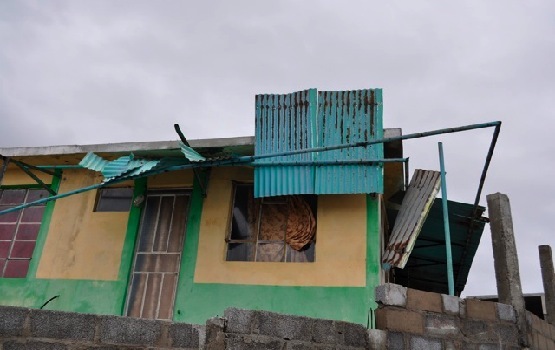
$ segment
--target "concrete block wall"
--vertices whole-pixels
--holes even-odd
[[[515,311],[511,306],[493,302],[480,301],[475,299],[463,300],[457,297],[420,291],[392,284],[385,284],[376,289],[376,299],[380,306],[376,311],[376,327],[387,332],[387,349],[428,349],[432,350],[449,349],[521,349]]]
[[[544,320],[541,319],[537,316],[527,311],[526,318],[528,329],[528,341],[532,349],[547,350],[555,350],[555,327]]]
[[[106,316],[13,307],[0,307],[0,350],[21,349],[199,349],[215,350],[232,349],[320,350],[331,349],[356,350],[360,349],[381,350],[389,349],[432,350],[448,349],[455,350],[521,349],[515,310],[509,305],[472,299],[463,300],[457,297],[419,291],[392,284],[386,284],[376,288],[376,299],[379,305],[375,315],[377,329],[368,330],[364,326],[345,322],[286,315],[263,311],[242,310],[233,308],[227,309],[222,317],[208,320],[205,326],[114,316]],[[527,312],[526,319],[527,329],[525,335],[530,349],[555,350],[555,327]]]
[[[206,327],[206,350],[229,349],[305,350],[330,349],[385,349],[385,333],[377,330],[368,330],[361,325],[339,321],[316,319],[306,317],[285,315],[264,311],[254,311],[231,308],[225,311],[223,318],[216,318],[208,321]]]
[[[0,349],[4,350],[21,349],[54,349],[58,350],[87,349],[149,349],[153,348],[190,349],[199,349],[204,333],[201,327],[189,324],[115,316],[106,316],[75,313],[1,306],[0,311]]]

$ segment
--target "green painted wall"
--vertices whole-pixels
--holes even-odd
[[[380,216],[379,200],[371,196],[367,196],[367,212],[368,216],[367,283],[367,287],[293,287],[215,284],[199,284],[193,282],[198,246],[199,231],[203,202],[200,186],[195,181],[187,227],[186,239],[181,266],[181,270],[174,310],[174,320],[179,321],[201,324],[211,317],[223,314],[224,310],[229,307],[275,311],[283,313],[329,319],[344,320],[372,327],[373,321],[370,310],[376,307],[374,300],[374,287],[379,284],[380,259],[380,229],[378,225]],[[135,241],[141,216],[141,209],[133,207],[130,213],[127,233],[122,254],[122,261],[117,281],[39,279],[35,278],[36,270],[45,240],[55,202],[50,202],[47,206],[28,276],[24,279],[0,279],[0,305],[12,305],[38,308],[51,298],[59,296],[43,308],[48,309],[101,314],[122,315],[125,305],[125,299],[134,250]],[[140,179],[135,182],[135,196],[144,195],[146,190],[146,180]],[[52,188],[57,189],[60,181],[54,180]]]
[[[27,278],[0,278],[0,305],[8,305],[38,308],[51,298],[55,296],[59,296],[48,303],[43,309],[70,311],[99,314],[121,315],[124,307],[126,293],[134,249],[135,239],[140,221],[141,208],[132,207],[129,217],[127,230],[119,273],[117,281],[72,280],[50,279],[39,279],[35,278],[38,265],[49,228],[51,216],[55,206],[55,200],[47,204]],[[135,182],[134,196],[143,195],[146,189],[146,179],[140,179]],[[51,187],[57,191],[59,186],[59,177],[55,177]]]
[[[369,326],[373,325],[370,309],[375,309],[374,289],[379,283],[380,257],[379,224],[380,212],[379,200],[371,196],[367,197],[368,228],[367,271],[367,287],[295,287],[193,283],[198,246],[199,231],[203,200],[199,188],[195,182],[188,222],[187,235],[174,311],[174,320],[192,323],[204,323],[206,319],[218,315],[222,315],[224,310],[229,307],[275,311],[276,312],[314,317],[349,321]]]

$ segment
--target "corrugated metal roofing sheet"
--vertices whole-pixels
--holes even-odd
[[[201,155],[197,152],[191,147],[186,145],[182,142],[180,140],[179,144],[180,144],[181,151],[189,161],[195,162],[199,162],[204,161],[207,159]]]
[[[383,137],[381,89],[348,91],[328,91],[318,92],[314,89],[284,95],[256,95],[255,155],[259,155],[344,144],[353,144]],[[361,165],[309,166],[268,166],[255,168],[255,197],[261,197],[291,194],[373,193],[383,193],[383,165]],[[291,161],[313,161],[370,160],[383,158],[383,143],[366,147],[352,147],[341,150],[318,152],[312,152],[290,156],[273,157],[264,163]]]
[[[255,143],[255,155],[266,154],[311,148],[315,143],[316,116],[317,103],[317,93],[316,88],[284,95],[269,94],[256,96]],[[275,196],[289,194],[314,194],[314,166],[267,166],[255,168],[254,196],[258,197]],[[312,152],[297,155],[276,157],[267,160],[276,162],[285,161],[313,161],[315,156]]]
[[[91,152],[90,152],[86,154],[86,156],[80,161],[79,165],[85,168],[96,171],[101,172],[104,168],[108,162],[108,161],[97,155]]]
[[[88,169],[100,172],[103,174],[104,178],[103,182],[109,182],[114,179],[124,176],[136,176],[152,169],[156,167],[160,162],[159,160],[134,160],[133,154],[121,157],[113,161],[104,160],[103,158],[91,152],[89,152],[81,161],[79,165]]]
[[[383,137],[383,131],[381,110],[382,100],[381,89],[368,90],[340,91],[319,91],[318,96],[318,119],[317,146],[321,147],[375,140]],[[378,163],[374,165],[364,165],[320,166],[316,168],[315,193],[320,194],[379,193],[383,193],[383,164]],[[363,160],[383,159],[383,144],[376,144],[366,147],[355,147],[317,153],[317,161]]]
[[[395,278],[394,282],[412,288],[426,291],[448,294],[446,249],[443,222],[443,212],[441,199],[436,198],[423,225],[422,229],[416,240],[413,250],[404,268],[395,270]],[[448,201],[448,209],[451,238],[451,245],[455,285],[455,294],[459,295],[464,289],[484,228],[487,219],[481,217],[486,208],[480,207],[474,217],[474,205],[470,204]],[[388,219],[393,222],[398,212],[391,207],[388,211]]]
[[[414,174],[411,180],[401,206],[399,213],[396,218],[394,226],[388,244],[385,249],[382,261],[384,264],[400,268],[404,267],[411,253],[418,235],[427,216],[431,206],[440,189],[440,172],[436,171],[416,169]]]

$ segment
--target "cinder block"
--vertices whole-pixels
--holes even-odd
[[[442,350],[442,345],[440,340],[431,338],[414,336],[410,338],[410,349],[413,350]]]
[[[162,322],[160,321],[140,319],[125,317],[111,316],[100,316],[100,340],[104,343],[127,344],[150,346],[157,345],[162,333]]]
[[[445,342],[444,340],[444,349],[447,350],[456,350],[463,349],[462,345],[460,341],[450,341],[446,340]],[[469,348],[469,345],[465,344],[466,346],[463,348],[466,350]]]
[[[305,317],[284,315],[265,311],[256,311],[257,322],[253,330],[253,334],[257,329],[259,334],[286,340],[293,340],[310,341],[312,334],[312,319]]]
[[[459,297],[442,294],[441,296],[442,300],[443,307],[443,311],[448,314],[455,315],[459,315],[460,313],[460,305],[461,301]]]
[[[368,333],[366,328],[361,325],[352,323],[344,322],[336,322],[337,326],[343,328],[344,340],[344,345],[352,347],[359,347],[368,348]]]
[[[437,314],[427,314],[426,317],[426,323],[425,325],[426,329],[426,333],[431,335],[440,336],[451,335],[459,333],[459,328],[458,323],[454,316],[449,315]]]
[[[459,306],[459,314],[461,318],[466,318],[467,316],[466,309],[467,311],[466,304],[466,300],[461,299]]]
[[[204,349],[205,342],[206,338],[206,327],[205,325],[201,325],[193,324],[192,327],[197,330],[199,342],[199,349]]]
[[[224,331],[225,325],[225,320],[222,318],[214,317],[206,321],[206,330],[203,349],[208,350],[220,350],[225,348],[225,335]]]
[[[404,350],[405,348],[404,335],[403,333],[392,332],[388,332],[387,337],[387,349],[390,350]]]
[[[16,307],[6,307],[2,306],[4,307],[0,307],[0,340],[2,337],[15,336],[20,336],[23,334],[25,321],[27,316],[30,312],[30,310],[26,308]]]
[[[283,350],[285,342],[281,339],[277,339],[265,336],[261,336],[252,334],[247,335],[243,334],[228,334],[225,339],[225,349],[250,350],[257,350],[261,349],[270,350]]]
[[[387,336],[387,332],[382,330],[374,329],[370,329],[367,331],[368,333],[369,349],[378,350],[386,350],[388,341]]]
[[[518,344],[519,336],[518,329],[515,324],[503,324],[497,323],[491,325],[492,331],[496,334],[498,339],[502,339],[503,342],[510,344]]]
[[[237,308],[229,308],[224,311],[224,318],[227,320],[226,325],[226,333],[235,333],[248,334],[252,333],[253,323],[257,320],[255,315],[256,311],[239,309]]]
[[[510,305],[500,303],[496,303],[497,315],[500,320],[515,322],[516,322],[516,315],[513,307]]]
[[[171,346],[175,347],[184,348],[199,348],[200,341],[199,340],[199,332],[197,328],[190,324],[182,323],[172,323],[169,327],[169,331],[168,331],[171,341]]]
[[[49,343],[36,341],[22,342],[9,341],[3,344],[3,350],[64,350],[68,349],[67,345],[59,343]]]
[[[312,340],[317,343],[330,344],[334,345],[337,344],[344,344],[343,330],[338,329],[337,325],[335,321],[327,320],[323,320],[315,319],[313,321],[312,336]]]
[[[416,334],[422,334],[424,330],[422,316],[417,312],[406,310],[400,310],[385,308],[376,310],[376,328],[383,330],[405,332]]]
[[[478,350],[496,350],[500,349],[500,345],[498,344],[479,344],[478,346]]]
[[[376,287],[375,292],[375,298],[376,302],[383,305],[398,306],[405,307],[407,300],[407,288],[401,286],[396,284],[387,283]]]
[[[546,320],[540,319],[540,320],[542,327],[542,332],[547,338],[551,337],[550,326],[548,322]]]
[[[95,315],[74,313],[48,310],[32,310],[30,314],[30,322],[31,336],[39,338],[62,339],[69,339],[93,341],[95,334],[95,324],[97,319]]]
[[[499,340],[496,334],[493,333],[490,329],[487,322],[479,320],[472,320],[469,319],[465,320],[461,320],[461,331],[464,336],[477,342],[485,342],[483,343],[491,342],[495,342]]]
[[[429,292],[426,292],[414,289],[408,288],[407,291],[407,309],[418,311],[430,311],[440,313],[442,312],[442,305],[441,294]]]
[[[497,314],[495,306],[496,303],[487,301],[481,301],[477,299],[466,299],[466,314],[467,318],[471,318],[475,319],[484,320],[495,321],[497,318]]]

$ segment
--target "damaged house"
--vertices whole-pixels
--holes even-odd
[[[402,136],[401,129],[384,129],[382,122],[382,90],[320,91],[314,89],[283,95],[257,95],[255,137],[187,141],[176,126],[180,141],[18,148],[0,148],[3,162],[0,175],[0,304],[99,314],[122,315],[200,323],[230,307],[264,310],[373,325],[374,287],[388,281],[427,291],[459,294],[463,289],[484,227],[483,208],[478,205],[481,188],[499,129],[498,122]],[[448,216],[443,209],[441,199],[436,199],[441,183],[440,170],[417,170],[411,175],[403,150],[402,140],[485,127],[496,128],[475,204],[448,202]],[[443,218],[448,217],[451,241],[446,240]]]

